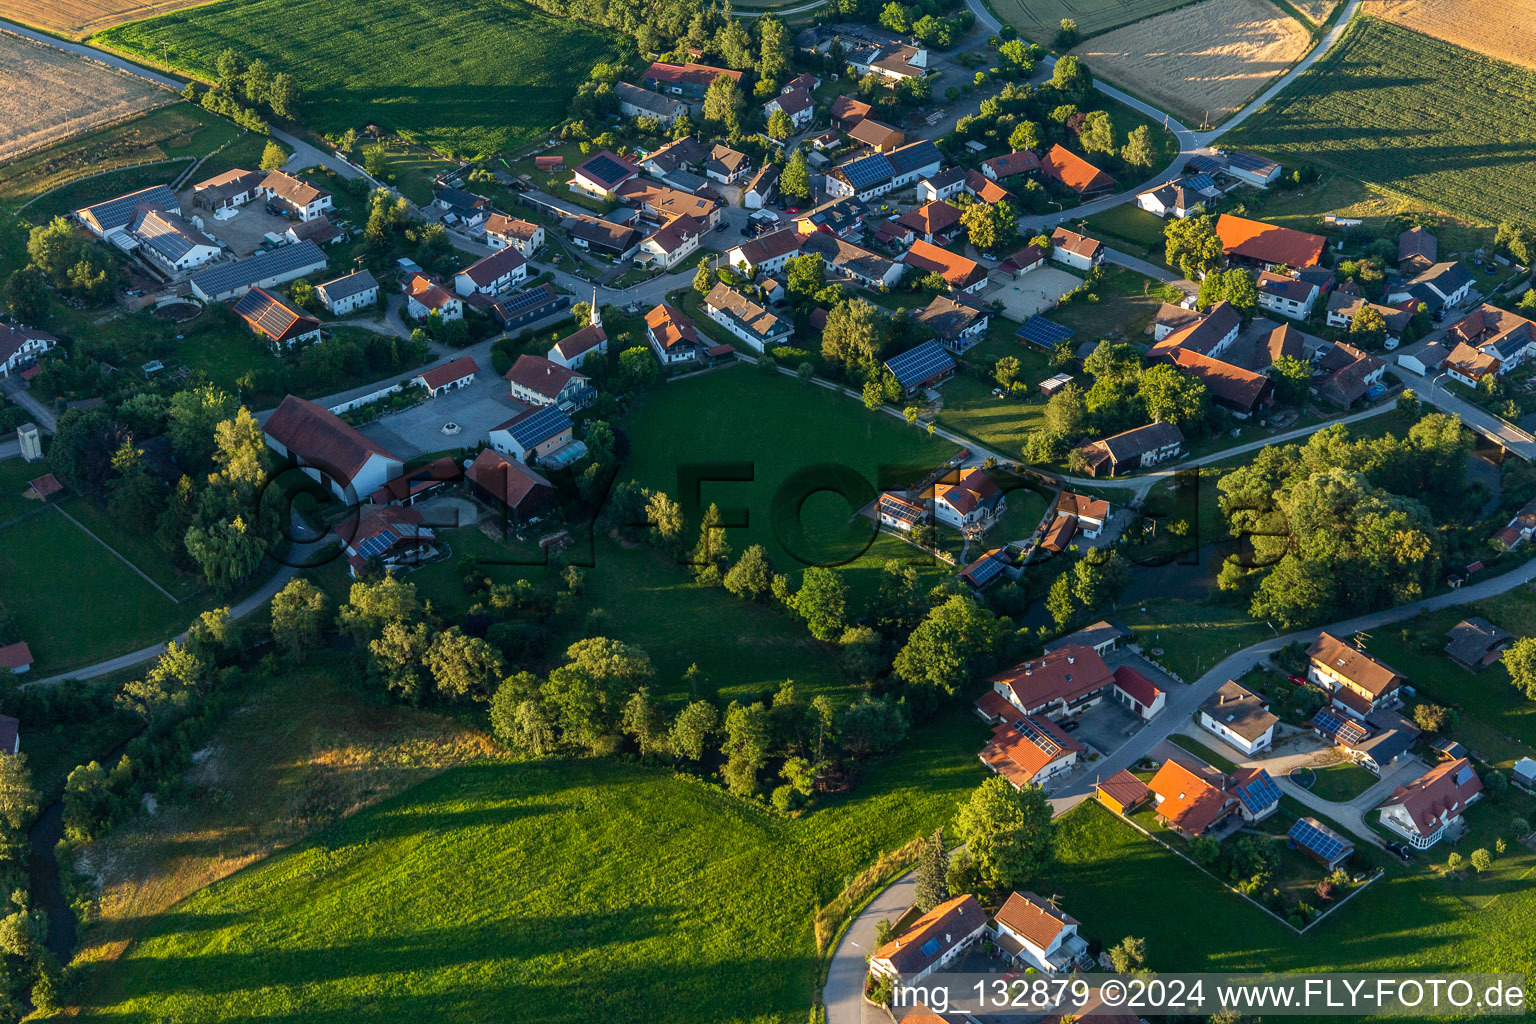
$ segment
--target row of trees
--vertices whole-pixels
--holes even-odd
[[[26,753],[0,756],[0,892],[7,894],[0,902],[0,1023],[13,1024],[26,1015],[28,1003],[45,1012],[55,1008],[62,978],[59,962],[45,946],[49,921],[43,910],[32,906],[27,872],[28,832],[40,809],[40,797],[33,783]]]

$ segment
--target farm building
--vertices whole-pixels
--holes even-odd
[[[1115,186],[1114,179],[1105,172],[1059,145],[1054,145],[1041,163],[1041,174],[1078,193],[1086,201],[1112,192]]]
[[[542,459],[555,453],[565,446],[572,443],[573,425],[566,413],[556,405],[528,409],[490,430],[489,443],[493,449],[512,456],[521,462]]]
[[[422,372],[412,378],[411,383],[423,388],[431,398],[436,398],[449,391],[464,388],[473,383],[479,370],[478,364],[472,357],[464,356]]]
[[[1082,446],[1087,460],[1086,469],[1090,476],[1113,476],[1158,464],[1178,456],[1184,444],[1183,435],[1175,425],[1167,423],[1153,423],[1114,435]]]
[[[75,210],[74,215],[86,228],[99,238],[109,240],[125,231],[141,206],[180,216],[182,210],[179,199],[167,185],[157,185],[86,207]]]
[[[515,524],[522,523],[554,503],[555,489],[548,479],[520,462],[511,460],[495,449],[483,449],[466,472],[473,495],[494,508],[503,509],[508,519],[503,528],[509,529]]]
[[[257,336],[266,337],[277,350],[285,350],[319,341],[321,337],[320,321],[290,304],[281,296],[258,287],[250,290],[235,303],[233,310]]]
[[[1291,268],[1313,267],[1319,264],[1326,242],[1324,237],[1229,214],[1220,214],[1216,226],[1229,266],[1241,266],[1256,269],[1271,269],[1281,265]]]
[[[253,287],[269,288],[323,270],[328,262],[324,252],[312,242],[307,241],[253,254],[245,259],[216,264],[193,275],[190,280],[191,291],[196,297],[205,301],[221,301],[242,295]]]
[[[885,365],[895,378],[905,396],[910,396],[924,389],[942,383],[955,373],[956,363],[937,341],[927,341],[886,361]]]
[[[281,456],[291,458],[312,478],[327,485],[345,505],[355,504],[359,496],[372,494],[403,470],[402,460],[318,404],[288,395],[263,426],[266,443]]]

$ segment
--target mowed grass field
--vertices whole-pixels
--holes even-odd
[[[898,753],[873,765],[852,794],[796,820],[775,816],[666,770],[595,758],[519,763],[489,761],[455,768],[193,896],[156,916],[136,922],[139,939],[117,962],[97,966],[76,1020],[116,1022],[353,1022],[624,1021],[630,1024],[711,1022],[802,1023],[819,978],[812,915],[880,854],[952,820],[955,804],[983,775],[973,753],[985,730],[963,706],[929,722]]]
[[[173,101],[174,94],[129,75],[21,37],[0,34],[0,162],[56,141]]]
[[[1529,196],[1536,191],[1536,72],[1490,58],[1371,17],[1356,17],[1342,38],[1324,58],[1226,137],[1224,144],[1259,151],[1291,166],[1306,163],[1356,177],[1368,184],[1455,213],[1490,221],[1529,215]]]
[[[1016,27],[1026,38],[1049,45],[1057,32],[1061,19],[1068,18],[1075,20],[1080,34],[1090,36],[1185,5],[1189,0],[992,0],[990,7],[999,19]]]
[[[1499,59],[1536,68],[1536,35],[1532,34],[1531,27],[1536,16],[1536,0],[1501,0],[1497,3],[1472,5],[1465,0],[1367,0],[1362,5],[1362,12],[1381,17],[1403,26]]]
[[[1072,50],[1096,74],[1125,87],[1146,100],[1175,114],[1187,124],[1220,124],[1310,49],[1311,31],[1267,0],[1207,0],[1170,11],[1094,38]]]
[[[295,76],[303,92],[300,117],[309,128],[329,133],[376,124],[445,153],[474,156],[492,153],[526,141],[564,116],[577,87],[595,63],[618,55],[622,41],[615,35],[572,20],[553,18],[515,0],[468,0],[448,6],[423,7],[408,0],[227,0],[114,28],[95,36],[95,42],[153,65],[168,62],[177,71],[211,81],[217,56],[227,47]]]

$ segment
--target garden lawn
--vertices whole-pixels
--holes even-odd
[[[1351,762],[1342,762],[1337,764],[1312,767],[1316,780],[1310,792],[1322,799],[1332,802],[1344,803],[1363,793],[1380,780],[1368,770]]]
[[[17,523],[0,532],[0,602],[15,613],[19,632],[37,660],[32,673],[43,676],[87,664],[164,639],[189,623],[201,608],[171,602],[66,518],[53,511]]]
[[[971,439],[1005,459],[1022,460],[1022,447],[1029,434],[1042,424],[1045,405],[1044,399],[1036,389],[1024,399],[1000,398],[993,394],[994,382],[958,374],[940,388],[944,405],[936,418],[939,425],[959,435]],[[1025,375],[1026,384],[1037,383]]]
[[[1154,658],[1185,681],[1191,683],[1230,654],[1274,634],[1266,624],[1252,620],[1241,610],[1214,603],[1207,604],[1175,599],[1145,601],[1117,609],[1116,616],[1137,634],[1137,642],[1144,650],[1163,649],[1164,655]]]
[[[109,509],[85,497],[74,497],[64,502],[61,507],[104,542],[126,558],[158,584],[183,601],[205,588],[201,578],[180,571],[157,541],[154,531],[144,529],[136,524],[123,522],[114,517]]]
[[[114,964],[103,966],[78,1020],[123,1022],[177,1021],[483,1021],[489,1006],[516,1006],[515,1019],[549,1022],[802,1022],[820,977],[811,917],[876,856],[951,820],[956,802],[983,777],[973,753],[984,731],[965,708],[954,708],[868,772],[853,793],[797,820],[770,815],[691,778],[609,759],[477,763],[449,771],[193,896],[143,924],[142,939]]]
[[[293,74],[303,93],[301,120],[319,132],[336,133],[374,123],[445,154],[486,155],[523,142],[567,116],[576,88],[595,63],[618,56],[619,37],[572,19],[556,19],[513,0],[467,0],[447,8],[424,9],[406,0],[226,0],[113,28],[94,37],[95,42],[155,65],[167,59],[174,70],[211,82],[219,53],[231,46],[248,60],[262,58],[274,70]]]
[[[1354,176],[1373,187],[1490,223],[1526,214],[1525,199],[1536,186],[1536,71],[1504,63],[1366,15],[1349,24],[1342,39],[1318,62],[1258,112],[1228,134],[1226,142],[1238,148],[1258,150],[1291,167],[1305,163]]]
[[[1231,772],[1236,769],[1236,764],[1199,740],[1180,733],[1174,733],[1169,736],[1169,741],[1193,754],[1211,766],[1226,772]]]
[[[0,460],[0,523],[6,522],[15,517],[40,508],[41,502],[28,496],[30,481],[51,472],[47,460],[29,464],[18,457]]]
[[[1131,203],[1126,203],[1086,218],[1086,230],[1091,236],[1112,243],[1128,243],[1126,248],[1134,254],[1150,258],[1161,265],[1166,251],[1164,237],[1165,221]]]
[[[1081,295],[1045,314],[1048,318],[1076,331],[1071,341],[1074,347],[1083,343],[1107,338],[1120,341],[1144,342],[1145,328],[1150,325],[1162,303],[1167,300],[1182,298],[1183,293],[1137,272],[1113,265],[1103,265],[1100,281],[1091,292],[1097,299],[1091,302],[1086,295]]]

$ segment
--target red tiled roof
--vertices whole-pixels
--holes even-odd
[[[1158,814],[1188,834],[1199,835],[1223,816],[1232,799],[1209,780],[1177,760],[1168,759],[1148,784],[1153,793],[1163,798],[1156,809]]]
[[[985,925],[986,915],[973,895],[962,895],[939,904],[922,916],[903,934],[875,950],[871,959],[888,961],[898,973],[905,975],[922,971],[979,928]],[[930,939],[940,940],[930,953],[924,953],[923,949]]]
[[[1003,672],[990,677],[989,682],[1005,684],[1014,694],[1013,704],[1022,708],[1039,708],[1057,700],[1069,702],[1101,689],[1113,681],[1113,675],[1097,652],[1083,645],[1069,645],[1048,653],[1041,657],[1027,660]]]
[[[544,357],[526,354],[520,356],[504,375],[505,379],[553,401],[572,378],[586,379],[583,374],[560,365]]]
[[[455,295],[424,275],[416,274],[409,281],[407,294],[427,309],[440,311],[457,299]]]
[[[942,200],[937,200],[926,203],[907,212],[896,222],[922,235],[939,234],[954,228],[961,221],[961,210]]]
[[[1102,242],[1058,226],[1049,237],[1053,248],[1064,250],[1088,259],[1094,259],[1103,248]]]
[[[966,172],[965,179],[966,188],[970,191],[979,199],[991,205],[1001,201],[1014,199],[1013,194],[1001,185],[985,176],[978,171],[971,170]]]
[[[1096,499],[1070,492],[1063,491],[1058,500],[1057,515],[1070,515],[1097,521],[1106,521],[1110,513],[1110,503],[1103,499]]]
[[[1171,360],[1177,367],[1204,384],[1213,398],[1220,400],[1243,411],[1251,411],[1272,390],[1273,384],[1269,377],[1187,348],[1178,348],[1171,352]]]
[[[1223,214],[1218,217],[1216,229],[1226,255],[1237,255],[1262,262],[1282,264],[1295,268],[1313,266],[1319,263],[1326,241],[1324,237],[1277,226],[1229,214]]]
[[[1150,791],[1147,785],[1127,770],[1123,769],[1108,779],[1098,782],[1095,788],[1123,808],[1131,808],[1149,798]]]
[[[1162,692],[1151,680],[1131,666],[1123,665],[1114,669],[1113,678],[1117,687],[1145,707],[1151,706]]]
[[[998,156],[984,161],[983,166],[991,169],[998,179],[1039,170],[1040,158],[1032,150],[1021,150]]]
[[[1064,550],[1075,534],[1078,522],[1077,517],[1073,515],[1064,515],[1056,517],[1042,539],[1040,546],[1045,550],[1057,552]]]
[[[743,76],[741,71],[715,67],[691,62],[681,65],[664,62],[655,62],[650,65],[644,75],[646,79],[663,82],[685,83],[706,87],[718,78],[723,76],[739,82]]]
[[[423,381],[431,391],[457,381],[465,377],[478,373],[479,369],[478,365],[472,357],[465,356],[418,374],[417,377]]]
[[[1114,187],[1114,180],[1110,175],[1057,144],[1053,146],[1042,162],[1042,173],[1058,181],[1079,193]]]
[[[500,236],[525,240],[531,239],[539,229],[539,225],[525,220],[512,218],[500,213],[493,213],[486,219],[484,227],[486,233]]]
[[[509,246],[497,250],[459,272],[468,278],[476,287],[484,287],[525,265],[527,261],[515,248]]]
[[[834,122],[854,121],[866,117],[873,109],[870,104],[847,95],[837,97],[830,109],[830,117]]]
[[[1438,764],[1407,786],[1399,786],[1381,806],[1402,805],[1421,834],[1432,833],[1438,826],[1440,816],[1454,817],[1461,813],[1471,798],[1482,791],[1482,784],[1468,759],[1464,757]],[[1467,780],[1458,784],[1458,776]]]
[[[26,642],[17,642],[0,648],[0,667],[14,670],[30,666],[35,661]]]
[[[1349,681],[1376,698],[1397,687],[1403,678],[1393,669],[1356,647],[1324,631],[1306,652],[1310,658],[1341,678]]]
[[[567,359],[573,359],[595,348],[607,340],[606,333],[600,325],[589,324],[576,332],[556,342],[554,347]]]
[[[1001,694],[994,689],[988,689],[974,702],[976,709],[990,719],[1010,719],[1017,716],[1021,713]]]
[[[1069,915],[1053,908],[1041,897],[1033,892],[1013,892],[994,916],[996,922],[1028,940],[1038,948],[1046,949],[1067,926],[1080,924]]]
[[[986,271],[980,264],[919,239],[915,242],[904,258],[907,264],[922,270],[939,273],[951,287],[965,288],[986,275]]]
[[[63,491],[63,485],[51,472],[38,478],[31,480],[29,485],[34,494],[42,501],[46,501],[53,496]]]
[[[982,760],[1017,786],[1027,785],[1052,764],[1071,753],[1081,752],[1084,748],[1046,717],[1021,715],[1016,712],[1012,717],[994,729],[992,739],[987,742],[981,753]],[[1022,732],[1014,728],[1013,721],[1024,721],[1033,726],[1045,738],[1037,740],[1028,732]]]
[[[324,408],[312,402],[288,395],[262,427],[265,433],[306,463],[324,469],[340,482],[348,484],[374,454],[400,463],[399,458]]]
[[[646,324],[665,350],[683,344],[698,345],[699,339],[694,322],[677,308],[664,302],[651,309],[646,315]]]
[[[552,492],[553,488],[549,481],[540,474],[492,449],[487,448],[481,451],[465,474],[469,480],[490,494],[507,507],[515,511],[536,488],[545,488]]]
[[[962,515],[967,514],[997,493],[999,488],[980,467],[973,467],[967,471],[953,484],[940,484],[936,489],[936,499],[944,501]]]

